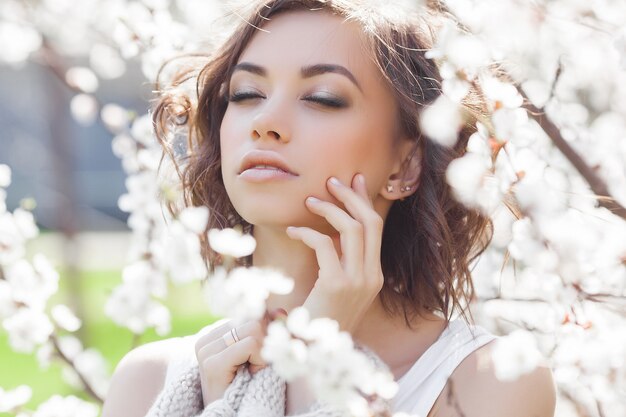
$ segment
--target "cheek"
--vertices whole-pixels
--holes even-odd
[[[238,132],[236,123],[232,113],[227,111],[224,116],[220,128],[220,144],[222,164],[222,169],[224,170],[231,169],[234,162],[232,160],[233,151],[236,146],[236,138],[241,136],[241,132]]]
[[[318,129],[320,145],[317,152],[319,155],[317,163],[322,167],[332,168],[335,170],[340,169],[339,173],[347,174],[356,170],[383,163],[389,159],[392,135],[384,120],[379,117],[368,117],[368,113],[358,112],[352,117],[324,126],[322,131]]]

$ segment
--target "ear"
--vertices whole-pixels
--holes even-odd
[[[398,157],[395,163],[386,183],[381,191],[381,195],[390,200],[402,200],[415,192],[420,182],[422,166],[422,150],[417,140],[403,139],[399,147]]]

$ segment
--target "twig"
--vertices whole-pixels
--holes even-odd
[[[538,108],[530,102],[521,88],[517,86],[518,91],[523,97],[525,102],[524,106],[529,112],[531,116],[548,136],[559,150],[582,176],[595,194],[600,206],[605,207],[614,214],[626,220],[626,208],[617,202],[611,195],[605,182],[583,159],[567,142],[562,136],[558,128],[547,116],[544,110]]]
[[[60,348],[56,334],[53,334],[50,339],[56,351],[60,358],[73,368],[84,386],[87,393],[95,399],[102,405],[105,400],[99,396],[94,390],[89,383],[81,373],[77,369],[75,365],[73,360],[69,358],[64,354]]]

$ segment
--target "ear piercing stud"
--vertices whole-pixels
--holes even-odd
[[[410,186],[404,186],[400,188],[400,192],[406,192],[411,190],[413,188]],[[394,188],[392,184],[387,184],[386,188],[389,193],[393,192],[394,190]]]

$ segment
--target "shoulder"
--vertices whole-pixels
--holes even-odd
[[[494,340],[475,350],[462,361],[452,374],[443,390],[435,402],[429,417],[498,417],[506,415],[508,417],[553,417],[556,403],[556,389],[550,367],[544,364],[538,367],[533,371],[523,375],[514,381],[500,381],[496,376],[492,358],[492,352]]]
[[[169,361],[172,356],[180,346],[183,338],[172,338],[148,343],[137,347],[128,352],[119,362],[113,374],[103,407],[102,417],[125,416],[145,416],[150,407],[163,387]]]
[[[148,343],[137,347],[128,352],[119,362],[113,374],[103,407],[102,417],[116,417],[121,415],[131,417],[144,417],[163,388],[169,364],[183,352],[193,351],[195,340],[214,328],[217,322],[203,328],[195,334],[184,337],[176,337]]]

